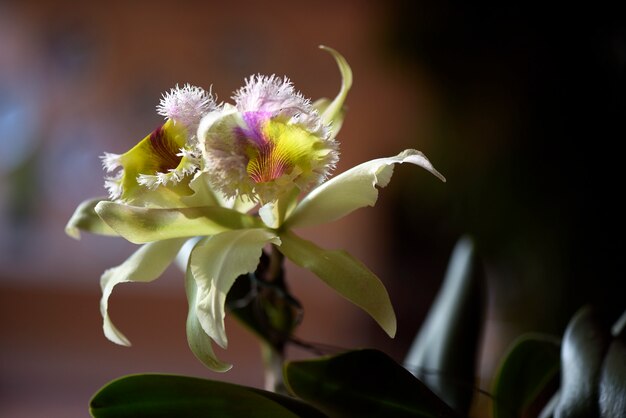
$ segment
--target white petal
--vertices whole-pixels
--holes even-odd
[[[225,232],[205,238],[191,252],[190,267],[197,287],[196,314],[203,329],[215,342],[223,348],[227,347],[227,339],[224,327],[225,308],[224,306],[227,294],[238,276],[252,272],[256,270],[264,246],[269,243],[280,245],[280,239],[272,232],[262,229],[245,229]]]

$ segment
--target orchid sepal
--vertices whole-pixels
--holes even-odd
[[[281,246],[277,249],[295,264],[312,272],[339,294],[362,309],[372,317],[391,338],[395,336],[397,326],[394,310],[387,292],[379,278],[362,263],[344,250],[326,250],[298,236],[290,231],[284,231],[280,234]]]
[[[114,236],[119,235],[100,218],[95,211],[95,206],[101,201],[108,200],[104,197],[97,198],[89,199],[80,203],[67,223],[65,229],[67,235],[75,239],[80,240],[81,237],[80,232],[81,230],[99,235]]]
[[[420,166],[430,172],[444,182],[444,177],[437,171],[423,154],[416,150],[409,149],[393,157],[375,159],[356,166],[336,176],[319,186],[304,197],[285,222],[285,228],[292,228],[317,225],[334,221],[361,207],[374,206],[378,197],[378,187],[386,187],[393,175],[393,165],[401,163],[409,163]]]
[[[111,202],[101,202],[95,206],[96,213],[114,230],[120,235],[129,241],[135,243],[143,243],[165,239],[212,235],[229,230],[259,227],[263,225],[262,220],[228,208],[213,206],[163,209],[137,207]]]

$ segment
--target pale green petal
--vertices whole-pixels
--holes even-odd
[[[238,276],[256,271],[263,248],[266,244],[271,243],[279,245],[280,241],[275,234],[264,229],[245,229],[225,232],[205,238],[192,251],[190,261],[191,270],[197,287],[198,294],[195,306],[197,317],[204,331],[219,345],[225,349],[227,345],[227,340],[224,328],[224,320],[225,312],[224,307],[226,296]]]
[[[342,84],[339,93],[331,103],[325,107],[324,111],[321,114],[321,118],[324,124],[330,124],[332,126],[336,123],[340,125],[343,120],[344,115],[343,106],[348,93],[352,85],[352,72],[350,67],[344,57],[335,50],[325,46],[320,46],[320,48],[332,54],[336,61],[342,76]]]
[[[289,228],[314,225],[333,221],[342,217],[359,208],[367,206],[374,206],[378,196],[377,186],[384,187],[389,183],[393,173],[393,165],[400,163],[411,163],[424,168],[443,181],[446,179],[438,172],[421,152],[409,149],[404,151],[396,156],[372,160],[361,164],[329,180],[309,193],[300,203],[288,218],[284,225]]]
[[[334,140],[340,131],[344,121],[346,112],[345,106],[341,108],[341,109],[335,116],[331,122],[331,128],[330,135],[329,139]],[[326,98],[320,98],[311,105],[317,110],[320,115],[328,108],[331,103],[330,99]]]
[[[184,206],[190,207],[207,206],[220,206],[232,209],[242,213],[246,213],[258,204],[257,203],[241,196],[234,199],[228,199],[220,192],[212,189],[208,178],[210,173],[204,172],[198,172],[188,186],[193,190],[193,194],[189,196],[184,196],[180,199]]]
[[[294,186],[291,190],[283,195],[275,201],[266,204],[260,208],[258,214],[266,226],[273,229],[279,228],[286,218],[296,206],[300,189]]]
[[[102,235],[116,236],[118,234],[105,223],[96,213],[94,207],[101,201],[108,199],[104,197],[84,200],[76,209],[65,227],[66,234],[75,239],[80,239],[80,230]]]
[[[203,329],[199,321],[196,308],[198,295],[196,283],[192,274],[190,265],[188,265],[185,278],[185,286],[187,294],[189,309],[186,324],[187,337],[189,346],[196,357],[209,368],[218,372],[226,372],[233,366],[217,359],[212,347],[212,340]]]
[[[396,317],[387,292],[384,286],[377,276],[358,260],[343,250],[325,250],[308,241],[301,238],[289,231],[280,234],[282,244],[278,249],[293,262],[301,267],[311,271],[341,295],[368,313],[383,329],[389,336],[394,337],[396,332]]]
[[[231,209],[215,206],[167,209],[144,208],[109,202],[100,202],[95,209],[99,216],[112,228],[122,236],[133,243],[142,243],[173,238],[211,235],[230,230],[262,226],[262,222],[258,219]]]
[[[187,207],[209,206],[226,206],[223,199],[221,199],[219,194],[215,193],[209,185],[206,172],[201,172],[196,174],[189,184],[189,187],[194,191],[193,195],[182,197],[181,200]]]
[[[103,328],[105,336],[111,341],[121,345],[129,346],[130,342],[113,324],[110,319],[108,312],[108,301],[113,289],[117,284],[127,282],[148,282],[152,281],[160,276],[173,260],[186,239],[174,239],[146,244],[141,247],[123,263],[116,267],[106,270],[101,278],[101,282],[102,296],[100,304],[100,308],[103,319]]]

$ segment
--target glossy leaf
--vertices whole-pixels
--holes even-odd
[[[288,389],[300,398],[332,417],[456,417],[457,415],[440,399],[422,383],[385,354],[375,350],[360,350],[314,360],[288,362],[285,367],[285,378]]]
[[[325,250],[308,241],[301,238],[289,231],[280,234],[282,245],[278,248],[284,255],[297,265],[311,271],[342,296],[361,308],[371,316],[391,337],[395,336],[396,330],[396,318],[387,292],[380,279],[358,260],[343,250]]]
[[[65,227],[65,231],[67,235],[75,239],[80,239],[80,231],[82,230],[96,234],[114,236],[119,235],[111,228],[99,217],[95,211],[95,206],[101,201],[108,199],[104,197],[100,197],[83,201],[76,209]]]
[[[546,385],[557,376],[560,365],[560,343],[556,338],[537,334],[529,334],[517,339],[504,357],[496,375],[493,393],[494,397],[494,418],[511,418],[521,416],[524,410],[531,404]]]
[[[201,235],[211,235],[234,229],[251,228],[262,225],[261,221],[250,216],[231,209],[215,206],[196,207],[168,209],[145,208],[110,202],[100,202],[95,209],[99,216],[113,229],[129,241],[135,243],[142,243],[172,238],[191,237]]]
[[[267,417],[284,418],[294,418],[298,417],[313,418],[325,416],[312,407],[294,399],[257,389],[227,383],[182,376],[153,374],[126,376],[111,382],[100,390],[90,402],[90,414],[96,418],[196,417],[245,418],[263,418]]]
[[[336,220],[359,208],[367,206],[374,206],[378,197],[378,187],[385,187],[390,182],[395,164],[410,163],[422,167],[445,182],[445,178],[437,172],[428,160],[421,152],[414,150],[406,150],[396,156],[372,160],[356,166],[334,177],[310,192],[298,205],[285,222],[286,228],[318,225]]]
[[[408,368],[460,414],[467,415],[474,392],[474,386],[476,371],[476,361],[485,309],[484,280],[482,271],[475,258],[473,242],[468,238],[462,238],[457,244],[451,257],[445,277],[440,290],[404,362]]]
[[[599,385],[599,405],[602,418],[611,418],[626,417],[626,310],[612,327],[612,334],[614,338],[609,347],[606,355],[604,359]]]
[[[113,268],[106,270],[101,277],[102,298],[100,304],[100,308],[103,319],[103,329],[106,337],[113,342],[122,345],[129,346],[131,342],[113,325],[108,312],[108,300],[114,288],[117,284],[128,282],[149,282],[158,278],[171,263],[184,243],[185,239],[174,239],[155,242],[143,245],[122,264]]]
[[[599,384],[599,400],[600,416],[603,418],[621,418],[626,417],[626,338],[615,338],[611,344],[605,357]]]
[[[578,311],[569,324],[564,335],[561,352],[561,381],[560,398],[554,414],[555,418],[564,417],[570,418],[599,416],[598,397],[598,383],[600,378],[602,363],[610,343],[610,327],[603,321],[595,310],[589,307],[585,307]]]

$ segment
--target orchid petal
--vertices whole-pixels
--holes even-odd
[[[129,340],[115,327],[110,319],[108,312],[108,300],[115,286],[120,283],[129,282],[150,282],[159,277],[173,260],[186,239],[174,239],[150,243],[142,246],[124,262],[118,266],[105,271],[101,278],[101,282],[102,296],[100,304],[100,308],[103,319],[103,328],[105,336],[113,342],[121,345],[130,346]]]
[[[101,201],[106,200],[106,198],[102,197],[83,201],[75,210],[68,222],[65,228],[66,235],[78,240],[80,239],[80,232],[81,230],[100,235],[116,236],[118,234],[105,223],[97,214],[94,209],[97,204]]]
[[[198,294],[198,288],[194,279],[190,265],[188,264],[185,277],[185,286],[188,300],[189,308],[186,324],[187,337],[189,346],[192,351],[197,358],[210,369],[219,372],[226,372],[233,366],[217,359],[212,347],[212,341],[202,327],[198,318],[196,309]]]
[[[206,177],[206,173],[200,172],[193,178],[189,184],[190,189],[193,190],[193,195],[181,197],[181,201],[188,207],[206,206],[226,206],[224,203],[224,199],[211,188]]]
[[[297,265],[311,271],[342,296],[361,308],[371,316],[383,329],[389,336],[394,337],[396,330],[396,318],[387,291],[378,277],[359,261],[343,250],[325,250],[308,241],[301,238],[289,231],[280,234],[281,245],[278,250]]]
[[[106,153],[102,158],[106,171],[113,174],[106,178],[105,185],[109,191],[112,200],[120,199],[127,202],[136,203],[136,199],[141,199],[146,190],[156,188],[160,185],[176,184],[198,167],[187,157],[181,156],[181,150],[186,146],[189,134],[182,124],[177,124],[172,120],[168,120],[127,152],[121,155]]]
[[[384,187],[389,183],[393,173],[393,165],[407,162],[424,168],[443,181],[446,179],[438,172],[421,152],[409,149],[393,157],[376,159],[361,164],[345,172],[338,175],[310,192],[299,204],[285,223],[288,228],[316,225],[333,221],[342,217],[361,207],[374,206],[378,196],[377,186]]]
[[[258,214],[266,226],[273,229],[279,228],[286,218],[296,206],[297,202],[297,198],[300,191],[297,187],[293,187],[293,188],[275,201],[267,203],[260,208]]]
[[[331,103],[326,107],[321,115],[322,120],[324,124],[333,124],[338,123],[340,124],[344,117],[343,104],[352,85],[352,72],[350,67],[344,57],[334,49],[326,46],[320,46],[320,48],[330,53],[335,59],[341,73],[342,79],[342,84],[339,93]]]
[[[198,294],[195,303],[196,315],[204,331],[222,348],[226,348],[227,340],[224,327],[225,301],[228,292],[239,275],[250,273],[256,270],[264,246],[269,243],[280,245],[280,239],[273,233],[264,229],[246,229],[225,232],[205,238],[191,251],[190,266],[197,288]]]
[[[261,226],[262,222],[249,215],[243,214],[234,210],[217,206],[167,209],[144,208],[109,202],[100,202],[95,209],[99,216],[113,229],[126,239],[134,243],[142,243],[172,238],[187,237],[202,235],[211,235],[230,230]]]

